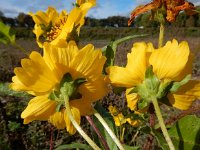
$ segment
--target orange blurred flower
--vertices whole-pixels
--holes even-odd
[[[131,16],[128,22],[129,27],[137,15],[141,14],[150,10],[157,10],[161,8],[162,8],[163,5],[166,11],[165,13],[166,15],[166,20],[170,22],[174,22],[176,18],[180,11],[184,10],[190,15],[194,14],[194,11],[193,11],[195,8],[193,4],[184,0],[153,0],[152,2],[147,4],[143,6],[139,6],[134,9],[131,14]]]

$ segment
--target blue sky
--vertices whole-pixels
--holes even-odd
[[[35,13],[36,11],[41,10],[45,11],[46,10],[48,6],[53,6],[57,8],[60,11],[64,9],[67,9],[68,13],[70,11],[72,7],[72,3],[76,1],[74,0],[3,0],[2,2],[1,0],[0,11],[2,11],[6,17],[16,17],[20,11],[21,12],[27,13],[31,11]],[[98,18],[106,18],[109,16],[119,15],[124,16],[129,16],[130,12],[138,5],[147,3],[151,1],[152,0],[97,0],[97,6],[91,10],[89,12],[87,16]],[[188,0],[191,2],[200,4],[200,0]]]

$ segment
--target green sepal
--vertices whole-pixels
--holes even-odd
[[[146,107],[148,107],[148,106],[151,101],[151,99],[149,99],[147,101],[146,96],[148,98],[148,92],[144,93],[143,94],[143,98],[141,97],[137,104],[138,109],[142,109]],[[140,95],[139,92],[139,90],[141,94],[143,89],[144,90],[145,90],[144,86],[140,85],[142,86],[138,86],[132,89],[129,93],[129,94],[134,93],[136,93]]]
[[[188,75],[187,75],[184,79],[179,82],[174,82],[171,88],[170,87],[170,92],[175,93],[177,91],[178,91],[179,88],[185,84],[188,83],[188,82],[191,78],[191,74],[190,74]]]
[[[159,99],[160,99],[166,96],[172,86],[173,82],[166,81],[168,82],[165,81],[163,82],[161,82],[159,88],[158,92],[156,97]]]
[[[52,21],[50,21],[50,22],[47,27],[45,24],[40,24],[41,29],[45,32],[50,32],[53,25],[52,26]]]
[[[160,83],[160,80],[154,75],[153,71],[153,67],[151,66],[149,66],[146,71],[145,74],[145,78],[142,84],[139,85],[133,90],[140,95],[141,99],[144,99],[142,100],[150,102],[152,99],[152,97],[156,97],[156,95],[157,95]],[[146,107],[146,103],[142,102],[141,104],[143,107],[144,103]]]
[[[75,80],[74,81],[72,77],[68,72],[67,75],[66,73],[61,81],[60,87],[60,91],[63,98],[65,96],[69,97],[70,100],[75,99],[80,99],[81,97],[80,93],[78,93],[78,87],[82,84],[86,82],[86,79],[84,78],[79,78]]]
[[[60,112],[64,106],[64,101],[60,101],[56,106],[56,112]]]
[[[77,44],[79,41],[79,35],[77,31],[77,30],[80,26],[80,24],[79,24],[75,26],[74,26],[72,30],[67,37],[66,41],[67,39],[67,42],[71,41],[75,41]]]
[[[59,92],[58,91],[54,91],[50,93],[48,97],[48,99],[53,100],[57,100],[59,97]]]
[[[144,108],[148,106],[150,102],[151,101],[146,101],[143,99],[142,99],[139,101],[138,102],[137,106],[139,110]]]
[[[152,94],[156,94],[158,91],[160,83],[160,80],[155,76],[157,75],[154,75],[153,71],[153,67],[152,65],[148,67],[145,73],[145,82],[146,88],[150,90],[149,92]],[[156,95],[151,95],[154,96]]]
[[[153,97],[156,97],[159,89],[160,81],[154,74],[153,71],[153,67],[151,66],[149,66],[146,71],[145,74],[145,78],[142,84],[140,84],[132,89],[129,93],[129,94],[133,93],[137,93],[140,97],[140,100],[138,102],[138,107],[139,109],[143,109],[143,108],[147,107],[152,100]]]

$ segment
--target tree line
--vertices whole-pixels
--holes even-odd
[[[129,26],[127,24],[129,17],[121,16],[114,16],[103,19],[100,19],[88,17],[86,17],[85,22],[85,26],[90,27],[125,27]],[[33,28],[34,26],[34,22],[32,19],[32,17],[27,14],[23,13],[19,13],[17,17],[15,18],[13,18],[5,17],[3,13],[0,10],[0,20],[4,22],[4,23],[13,27],[20,27]],[[191,16],[187,16],[185,12],[181,12],[178,16],[175,23],[172,24],[176,26],[179,27],[200,27],[200,13],[197,13],[195,15]],[[136,18],[132,26],[135,27],[155,27],[159,26],[159,24],[151,19],[151,12],[147,12],[147,13],[140,15]],[[200,12],[200,6],[197,6],[197,11],[199,11]],[[170,25],[172,25],[171,24],[167,24]]]

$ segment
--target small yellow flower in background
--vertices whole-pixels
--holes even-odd
[[[158,49],[154,49],[153,45],[150,43],[147,44],[143,42],[133,44],[132,51],[127,56],[128,59],[126,67],[121,67],[115,66],[107,68],[107,72],[109,73],[109,78],[111,82],[114,86],[123,87],[127,87],[126,94],[127,102],[128,107],[132,110],[137,110],[141,108],[146,108],[144,107],[149,105],[141,102],[151,102],[153,96],[161,102],[168,104],[180,109],[185,110],[189,108],[194,100],[200,98],[200,81],[196,80],[190,80],[190,76],[188,75],[192,73],[192,66],[193,56],[189,49],[188,43],[184,41],[179,44],[176,40],[167,41],[166,45]]]
[[[137,15],[144,13],[148,11],[153,10],[153,11],[157,10],[161,8],[163,12],[162,12],[165,16],[166,20],[170,22],[174,22],[176,19],[176,18],[180,11],[181,11],[185,10],[189,15],[194,14],[194,12],[195,8],[193,4],[184,0],[153,0],[152,2],[147,4],[143,6],[143,5],[137,7],[132,11],[131,16],[128,22],[128,25],[132,25],[131,24]],[[163,5],[165,10],[165,12],[162,8]]]
[[[52,45],[48,43],[44,43],[44,56],[35,51],[31,53],[28,59],[22,59],[21,62],[22,67],[18,67],[14,69],[16,75],[12,79],[11,88],[18,91],[26,91],[34,96],[35,96],[28,104],[27,108],[22,112],[21,116],[24,120],[25,124],[35,120],[48,120],[55,126],[60,129],[66,128],[70,134],[74,134],[76,131],[68,117],[65,110],[65,104],[63,96],[63,90],[72,92],[69,98],[69,101],[72,113],[76,121],[80,124],[80,116],[89,115],[93,114],[93,110],[90,104],[102,98],[107,92],[107,85],[102,74],[102,70],[106,59],[102,54],[101,50],[95,50],[93,45],[89,44],[81,49],[79,50],[74,41],[70,41],[68,44],[66,41],[61,40],[59,46],[59,47]]]
[[[88,2],[83,4],[79,7],[75,7],[71,10],[69,14],[64,10],[59,14],[56,10],[55,8],[51,7],[48,8],[46,12],[39,11],[35,14],[31,13],[29,13],[32,17],[35,23],[34,29],[33,31],[36,36],[36,40],[38,44],[42,49],[43,45],[44,40],[48,42],[49,42],[53,45],[57,45],[58,44],[60,39],[69,40],[75,40],[76,36],[79,35],[80,29],[82,25],[83,25],[85,21],[84,18],[89,9],[93,6],[93,4]],[[42,39],[43,37],[45,39],[43,40]]]
[[[117,108],[115,107],[117,106],[111,106],[111,104],[108,108],[108,109],[112,116],[114,120],[116,126],[120,126],[126,123],[126,119],[122,113],[118,112]]]
[[[125,116],[120,112],[118,110],[116,106],[114,106],[110,105],[108,108],[108,109],[112,116],[114,120],[116,126],[121,126],[127,122],[131,125],[133,126],[137,126],[141,123],[140,122],[139,120],[134,120],[130,118]]]

